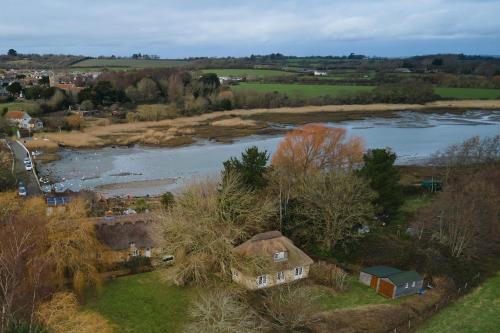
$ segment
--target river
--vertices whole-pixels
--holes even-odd
[[[201,178],[219,174],[223,162],[233,156],[239,156],[246,148],[254,145],[266,150],[272,155],[281,139],[281,136],[252,136],[237,140],[229,144],[224,144],[206,141],[185,147],[169,148],[134,147],[130,148],[108,148],[85,150],[61,150],[61,160],[43,165],[40,170],[42,176],[48,177],[57,182],[57,188],[78,191],[84,189],[96,190],[108,196],[134,195],[138,196],[161,194],[168,190],[175,190],[194,178]],[[365,141],[367,148],[389,147],[398,154],[397,163],[402,164],[420,163],[437,151],[453,144],[460,143],[469,138],[477,135],[484,137],[500,134],[500,111],[469,111],[459,115],[446,113],[424,113],[407,111],[397,113],[395,118],[369,117],[363,120],[347,121],[336,123],[328,123],[326,125],[347,128],[349,135],[361,136]]]

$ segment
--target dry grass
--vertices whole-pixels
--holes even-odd
[[[232,127],[244,127],[242,128],[249,127],[255,127],[257,126],[257,122],[253,120],[247,119],[242,119],[238,117],[233,118],[225,119],[214,121],[210,124],[213,126]]]
[[[430,110],[447,108],[466,109],[476,108],[487,109],[500,109],[500,100],[468,101],[439,101],[423,105],[411,104],[386,104],[310,106],[293,108],[289,107],[272,109],[262,109],[223,111],[216,112],[190,117],[182,117],[157,121],[150,121],[121,124],[114,124],[106,126],[92,126],[79,131],[37,134],[37,137],[45,137],[60,145],[76,148],[86,148],[99,147],[116,144],[131,144],[136,143],[154,145],[170,146],[179,142],[178,137],[183,135],[206,137],[206,133],[210,133],[212,138],[218,139],[219,129],[224,128],[233,130],[235,128],[243,130],[243,135],[253,134],[263,128],[248,117],[267,115],[300,116],[314,117],[323,113],[343,113],[343,117],[357,117],[362,115],[385,114],[392,111],[409,110]],[[239,131],[233,131],[235,138],[242,135]],[[186,139],[181,139],[182,144],[189,141]],[[227,140],[227,133],[221,136]]]

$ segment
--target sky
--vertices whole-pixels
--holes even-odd
[[[184,0],[180,1],[160,0],[25,0],[21,2],[2,0],[0,7],[0,54],[12,48],[22,53],[42,53],[73,54],[90,56],[109,55],[129,56],[134,53],[155,54],[164,58],[245,56],[278,52],[289,55],[344,55],[352,52],[372,56],[396,57],[440,53],[457,53],[491,55],[500,55],[500,0],[305,0],[301,1],[269,0]]]

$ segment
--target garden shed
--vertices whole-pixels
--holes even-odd
[[[378,288],[379,281],[381,278],[385,278],[402,271],[394,267],[384,266],[371,266],[373,267],[368,267],[361,270],[359,278],[360,282],[372,288],[377,290]]]
[[[404,271],[388,276],[390,277],[380,278],[379,285],[377,290],[379,294],[394,299],[399,297],[404,296],[415,294],[419,292],[423,285],[423,279],[417,272],[413,271]]]

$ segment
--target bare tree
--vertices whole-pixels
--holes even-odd
[[[276,287],[267,290],[263,303],[264,309],[263,313],[267,316],[271,318],[271,324],[277,328],[289,332],[299,332],[303,331],[311,324],[315,322],[314,316],[318,311],[317,303],[311,289],[300,284],[293,285],[287,284]]]
[[[55,294],[51,300],[41,305],[37,314],[38,319],[53,333],[110,333],[114,332],[114,328],[107,320],[97,313],[89,311],[81,311],[77,298],[73,293],[64,292]]]
[[[219,186],[214,182],[207,182],[191,185],[176,200],[175,204],[162,215],[158,233],[164,248],[169,253],[174,253],[178,259],[175,267],[176,282],[180,284],[189,283],[202,284],[208,282],[210,273],[219,272],[228,275],[230,266],[234,264],[237,260],[232,251],[235,244],[240,240],[246,239],[249,233],[260,230],[268,217],[273,206],[265,203],[259,202],[259,198],[251,191],[237,185],[237,180],[227,176],[226,181]]]
[[[264,321],[246,302],[241,296],[226,290],[215,289],[200,295],[199,299],[194,303],[189,311],[192,321],[183,331],[187,332],[216,333],[226,333],[239,332],[243,333],[262,332],[265,326]]]
[[[296,199],[295,214],[296,226],[291,227],[311,242],[317,244],[326,251],[331,250],[338,242],[360,237],[357,229],[364,225],[370,225],[376,216],[372,202],[376,195],[362,179],[350,173],[336,172],[326,175],[318,174],[306,178],[300,185],[299,193]]]
[[[500,234],[500,188],[497,183],[500,176],[499,170],[494,169],[488,169],[475,175],[465,177],[459,182],[449,185],[443,192],[439,194],[435,201],[423,210],[418,217],[414,226],[420,239],[429,239],[434,240],[447,247],[453,257],[469,256],[480,256],[498,252],[500,245],[498,238]]]

